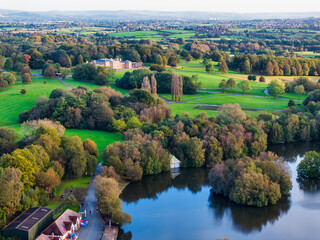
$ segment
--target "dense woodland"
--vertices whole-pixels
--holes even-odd
[[[67,179],[78,178],[84,175],[90,175],[94,172],[97,165],[98,150],[95,143],[88,139],[83,142],[78,136],[68,137],[64,135],[65,128],[61,125],[48,120],[35,121],[27,122],[22,125],[21,137],[19,141],[16,131],[5,128],[0,128],[0,140],[1,144],[0,153],[0,184],[1,194],[0,199],[1,219],[1,225],[6,224],[6,219],[10,219],[16,212],[20,212],[31,207],[48,205],[49,201],[49,197],[55,196],[55,191],[60,185],[62,179]],[[81,198],[75,201],[80,201]]]

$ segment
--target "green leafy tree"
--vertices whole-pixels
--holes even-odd
[[[301,97],[301,95],[305,93],[304,86],[303,85],[299,85],[294,88],[294,92],[299,95],[299,101]]]
[[[223,79],[219,84],[219,88],[222,89],[223,94],[228,87],[226,80]]]
[[[18,137],[17,132],[13,129],[4,128],[0,128],[0,158],[3,154],[8,153],[10,153],[15,150],[16,146],[17,139]]]
[[[74,136],[72,137],[64,137],[61,144],[64,151],[63,158],[66,162],[66,169],[65,174],[71,177],[77,178],[83,175],[85,171],[86,165],[86,160],[82,141],[81,140],[78,136]]]
[[[268,91],[270,95],[275,97],[276,98],[280,96],[281,94],[285,93],[285,83],[283,81],[276,79],[275,79],[271,81],[268,86]]]
[[[227,80],[227,87],[229,88],[233,88],[237,85],[236,81],[232,78],[231,78]]]
[[[238,85],[238,86],[243,92],[244,95],[246,91],[247,92],[248,92],[252,90],[251,85],[249,81],[250,80],[245,80],[241,81]]]
[[[8,70],[12,70],[13,68],[13,62],[11,58],[8,58],[5,63],[4,66],[4,68]]]
[[[306,153],[303,160],[300,162],[297,168],[298,176],[301,178],[306,178],[304,179],[313,178],[320,178],[320,157],[319,153],[315,152],[316,151],[312,151],[307,153]]]
[[[210,63],[205,66],[206,72],[210,74],[214,72],[214,65],[211,63]]]

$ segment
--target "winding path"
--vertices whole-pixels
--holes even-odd
[[[73,87],[68,84],[61,78],[57,78],[58,80],[70,89],[73,89]]]

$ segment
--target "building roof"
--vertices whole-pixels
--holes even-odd
[[[78,218],[81,218],[82,214],[73,211],[69,209],[68,209],[57,219],[48,227],[47,227],[37,239],[38,240],[43,240],[52,239],[52,234],[55,236],[62,236],[66,234],[67,232],[71,230],[71,228],[72,224],[76,224]]]
[[[18,217],[5,227],[4,230],[15,229],[21,230],[24,231],[28,231],[52,211],[52,209],[41,207],[36,207],[34,208],[30,208],[24,212]]]
[[[171,159],[170,164],[175,163],[180,163],[180,161],[173,155],[171,155]]]

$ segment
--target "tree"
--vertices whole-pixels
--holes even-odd
[[[152,64],[150,67],[151,72],[152,71],[163,72],[167,69],[163,66],[158,64]]]
[[[139,128],[143,125],[142,124],[139,119],[139,118],[134,116],[132,117],[127,121],[127,125],[128,129],[135,128]]]
[[[251,72],[251,65],[249,60],[245,60],[243,64],[243,72],[247,74]]]
[[[270,95],[275,97],[276,98],[280,96],[281,94],[285,93],[285,85],[283,81],[276,79],[275,79],[271,81],[268,86],[268,91]]]
[[[143,78],[143,83],[142,81],[141,89],[145,90],[149,92],[151,92],[151,88],[150,81],[148,77],[149,76],[147,76]]]
[[[44,172],[39,172],[36,177],[36,185],[47,190],[48,190],[49,195],[51,193],[52,189],[60,185],[61,184],[59,176],[55,173],[53,169],[49,169],[48,171]]]
[[[62,147],[64,150],[63,158],[66,163],[66,170],[65,174],[71,177],[77,178],[81,176],[85,172],[86,164],[86,160],[84,152],[83,144],[81,140],[78,136],[74,136],[72,137],[66,137],[62,138],[62,144],[61,142]]]
[[[155,98],[156,96],[157,98],[157,81],[154,74],[152,74],[151,81],[151,91]]]
[[[177,66],[179,62],[179,58],[177,56],[173,55],[171,55],[168,60],[168,65],[172,67],[173,69],[173,67],[177,67]]]
[[[4,128],[0,128],[0,158],[3,154],[10,153],[16,148],[16,142],[18,137],[17,132],[13,129]]]
[[[224,60],[220,62],[219,67],[219,71],[220,71],[224,74],[228,73],[228,71],[229,69],[227,64]]]
[[[131,102],[141,102],[149,106],[156,104],[156,100],[153,95],[149,92],[145,90],[141,89],[135,89],[131,91],[130,92],[129,94]]]
[[[120,194],[120,189],[116,180],[112,178],[108,178],[100,176],[97,176],[95,180],[95,185],[96,193],[98,200],[98,206],[101,211],[107,213],[111,218],[113,223],[121,225],[123,225],[131,223],[131,216],[126,213],[122,211],[122,203],[119,196]]]
[[[0,207],[1,210],[5,211],[6,215],[6,217],[11,217],[16,211],[20,209],[20,202],[22,194],[23,186],[23,184],[20,179],[21,177],[21,172],[19,169],[11,168],[0,168]]]
[[[219,88],[222,89],[223,94],[224,93],[228,86],[227,87],[227,83],[226,80],[223,79],[219,84]]]
[[[0,75],[0,89],[4,89],[8,87],[9,85],[7,81],[5,81]]]
[[[232,78],[231,78],[227,80],[227,87],[229,88],[233,88],[237,85],[235,80]]]
[[[0,159],[0,165],[3,167],[10,167],[19,169],[21,172],[21,181],[23,182],[25,189],[28,189],[34,186],[36,174],[40,171],[39,167],[37,164],[37,160],[30,150],[29,150],[25,148],[23,149],[17,149],[10,154],[4,154]]]
[[[22,75],[22,82],[28,84],[28,83],[32,83],[31,76],[29,73],[26,73]]]
[[[121,119],[117,120],[115,120],[112,125],[114,130],[118,132],[124,132],[127,128],[127,124]]]
[[[238,86],[241,90],[242,88],[243,94],[246,92],[248,92],[252,90],[250,82],[248,80],[245,80],[241,81],[238,85]]]
[[[315,152],[316,151],[313,151],[306,153],[303,160],[300,162],[297,168],[298,176],[299,177],[303,179],[315,179],[320,178],[320,157],[319,153]]]
[[[264,76],[262,76],[259,78],[259,82],[266,82],[266,80]]]
[[[8,58],[5,63],[4,66],[4,68],[8,70],[12,70],[13,68],[13,62],[11,58]]]
[[[61,71],[61,76],[64,80],[65,79],[71,74],[71,69],[69,68],[61,68],[60,73]]]
[[[296,105],[294,101],[295,100],[290,99],[288,103],[288,107],[292,107]]]
[[[302,65],[303,75],[308,76],[309,75],[309,71],[310,71],[309,67],[307,63],[305,63]]]
[[[7,72],[5,72],[0,75],[1,76],[3,80],[7,82],[9,86],[14,85],[16,82],[16,76],[14,74]]]
[[[268,76],[273,76],[274,74],[274,66],[271,61],[269,61],[266,66],[265,70],[265,74]]]
[[[301,95],[305,93],[304,86],[303,85],[299,85],[294,88],[294,92],[299,95],[299,101],[301,97]]]
[[[43,75],[46,77],[51,78],[55,78],[56,74],[55,75],[56,71],[57,70],[53,67],[54,66],[50,64],[44,71]]]
[[[291,75],[291,71],[290,67],[288,63],[286,63],[283,68],[284,75],[286,76],[290,76]]]
[[[205,66],[206,72],[210,74],[214,72],[214,65],[211,63],[210,63]]]
[[[95,142],[90,139],[86,139],[83,143],[84,151],[88,153],[90,155],[94,155],[92,156],[98,157],[99,154],[97,146]]]

